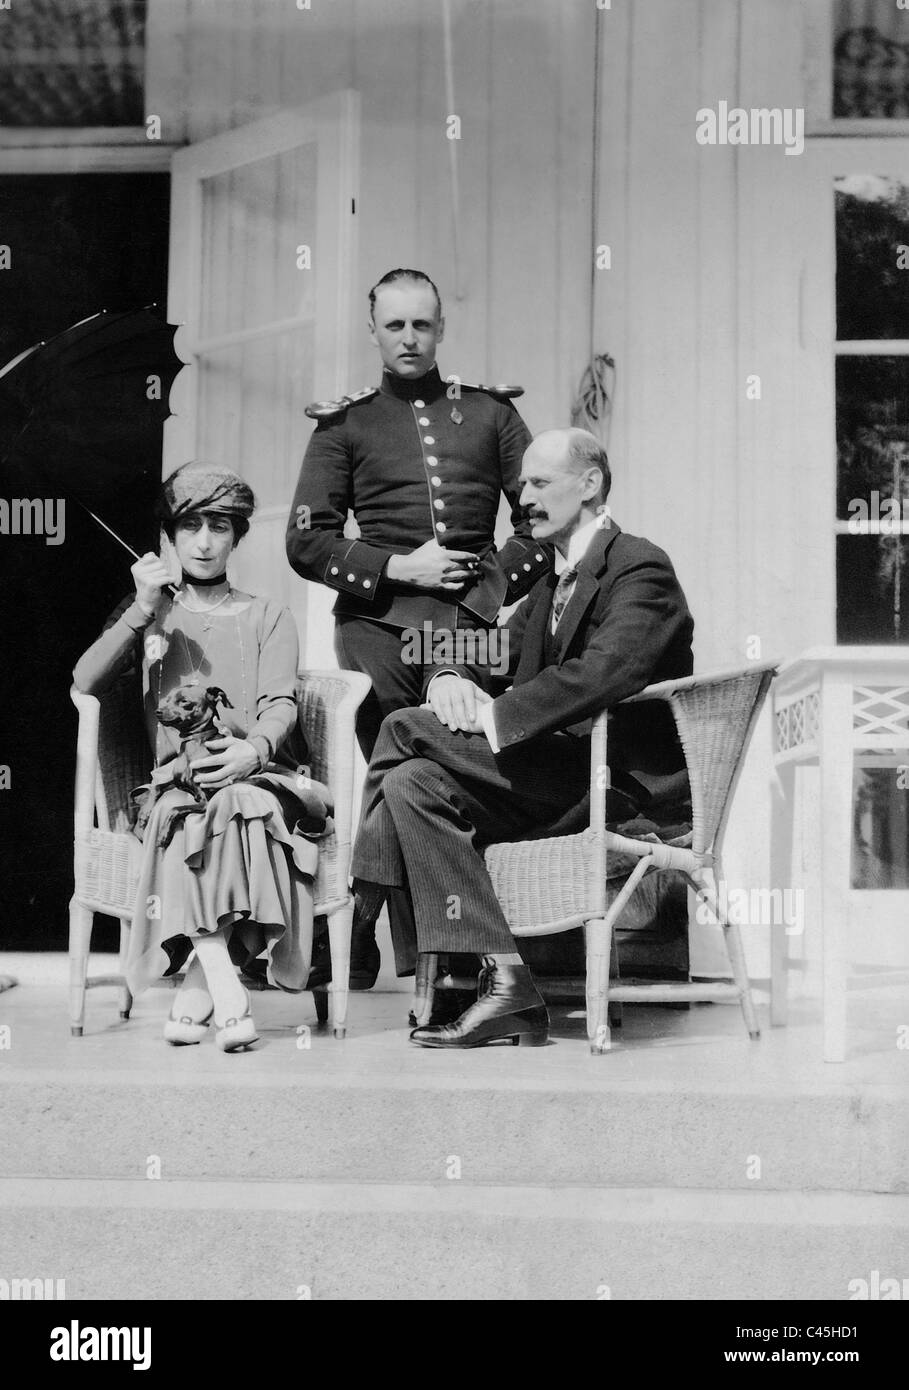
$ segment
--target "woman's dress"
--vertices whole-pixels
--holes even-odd
[[[144,856],[127,954],[126,979],[133,994],[181,966],[191,952],[191,936],[229,927],[231,956],[240,964],[267,950],[269,982],[293,992],[306,988],[312,947],[312,883],[318,860],[317,838],[324,833],[331,809],[328,790],[308,778],[306,741],[298,726],[295,690],[298,656],[297,630],[291,612],[276,603],[234,591],[224,605],[199,613],[165,596],[152,622],[134,601],[126,600],[110,618],[101,637],[76,665],[76,687],[98,694],[134,664],[141,671],[145,721],[156,764],[152,781],[160,791],[143,834]],[[231,706],[219,705],[218,720],[239,738],[247,738],[260,754],[262,770],[212,794],[204,811],[173,817],[174,809],[195,804],[191,793],[170,784],[168,765],[180,752],[180,735],[156,721],[158,702],[178,686],[196,684],[221,687]]]

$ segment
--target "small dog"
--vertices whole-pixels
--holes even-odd
[[[206,741],[228,731],[217,719],[218,705],[234,708],[222,688],[210,686],[205,688],[187,685],[175,689],[162,699],[156,710],[156,718],[163,726],[174,729],[180,735],[180,753],[154,772],[151,784],[141,789],[142,795],[135,833],[142,839],[154,806],[163,791],[172,786],[190,792],[196,805],[176,808],[169,815],[161,828],[158,844],[167,847],[177,826],[187,815],[195,811],[204,811],[212,792],[198,785],[189,764],[207,755]]]
[[[180,735],[181,750],[176,759],[166,765],[172,774],[172,784],[190,792],[202,807],[207,803],[207,794],[194,778],[189,764],[207,754],[206,740],[226,732],[217,719],[218,705],[234,708],[221,687],[179,686],[162,699],[156,710],[156,718],[163,726],[172,728]]]

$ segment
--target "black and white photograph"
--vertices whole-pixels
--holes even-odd
[[[0,0],[0,1304],[43,1329],[23,1345],[29,1374],[59,1362],[163,1371],[185,1303],[596,1301],[643,1306],[605,1314],[625,1365],[655,1340],[653,1368],[679,1367],[679,1337],[697,1336],[699,1366],[874,1364],[895,1322],[866,1304],[909,1300],[909,0]],[[230,1376],[240,1329],[215,1307],[208,1337],[194,1332],[169,1375]],[[254,1340],[291,1336],[308,1322],[272,1308]]]

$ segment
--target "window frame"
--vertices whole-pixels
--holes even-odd
[[[845,137],[880,138],[909,137],[909,118],[836,118],[832,115],[833,89],[834,0],[805,0],[804,67],[806,102],[805,124],[807,137],[841,136]]]

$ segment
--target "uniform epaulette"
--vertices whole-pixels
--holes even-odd
[[[378,393],[378,387],[370,387],[332,401],[320,401],[314,402],[307,406],[304,413],[309,417],[318,420],[328,419],[343,412],[351,406],[370,399]]]
[[[503,400],[516,398],[524,394],[524,387],[517,385],[510,385],[502,383],[493,385],[458,382],[461,389],[481,391]]]

